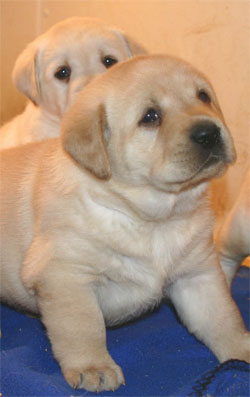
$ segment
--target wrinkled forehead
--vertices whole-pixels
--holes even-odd
[[[105,44],[111,44],[115,47],[121,45],[121,33],[104,25],[91,24],[87,25],[76,24],[75,26],[58,27],[57,29],[49,31],[46,35],[47,40],[47,44],[49,48],[64,47],[74,46],[76,47],[84,44],[90,42],[92,45],[99,42]]]
[[[57,61],[60,58],[64,58],[72,61],[84,59],[87,56],[94,58],[97,56],[101,57],[109,55],[121,62],[131,56],[129,46],[121,32],[112,29],[104,26],[86,25],[88,26],[69,26],[65,29],[58,29],[51,35],[47,34],[44,46],[43,47],[43,59],[49,62],[53,60]]]
[[[96,81],[96,90],[100,89],[105,94],[104,101],[108,112],[115,120],[117,115],[125,114],[132,124],[136,118],[138,120],[147,109],[152,108],[172,115],[176,112],[187,112],[191,113],[203,109],[205,113],[221,115],[219,104],[211,86],[205,77],[188,64],[184,62],[163,56],[158,58],[153,56],[137,57],[119,64],[115,65],[113,69],[107,72]],[[198,100],[198,90],[205,89],[212,99],[213,103],[210,107]]]
[[[157,100],[166,97],[172,97],[179,98],[183,101],[190,101],[192,96],[194,98],[198,90],[204,89],[216,100],[215,95],[211,86],[207,79],[193,67],[183,61],[173,58],[165,56],[147,56],[145,57],[138,57],[123,63],[116,66],[116,70],[109,71],[111,80],[112,80],[111,71],[113,74],[113,82],[111,82],[117,89],[118,95],[120,89],[122,97],[130,96],[136,100],[140,100],[144,97],[150,97]]]

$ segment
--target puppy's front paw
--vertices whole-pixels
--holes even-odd
[[[245,333],[239,335],[233,336],[233,338],[226,344],[224,344],[224,348],[220,356],[219,357],[219,362],[223,362],[230,359],[236,359],[244,361],[250,363],[250,332],[243,332]]]
[[[124,377],[121,368],[115,364],[110,365],[104,365],[88,367],[84,368],[64,369],[63,373],[65,378],[70,385],[74,388],[83,388],[89,391],[95,392],[99,392],[105,390],[110,390],[115,391],[122,383],[124,386],[125,382]]]
[[[241,339],[242,345],[241,350],[237,358],[239,359],[247,362],[250,363],[250,332],[246,332],[244,335],[244,338]]]

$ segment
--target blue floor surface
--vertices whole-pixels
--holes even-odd
[[[212,396],[221,397],[225,396],[242,397],[249,396],[249,364],[235,360],[219,366],[217,360],[207,347],[198,341],[186,329],[178,320],[171,306],[162,303],[158,309],[144,317],[121,327],[107,330],[107,340],[109,352],[117,363],[122,367],[126,380],[126,386],[122,386],[114,392],[101,392],[100,396],[205,396]],[[82,390],[74,390],[68,386],[63,377],[59,367],[52,355],[51,348],[44,328],[39,320],[28,317],[2,305],[1,310],[1,327],[2,331],[1,346],[1,392],[4,397],[53,397],[93,396],[95,394]],[[232,291],[246,324],[249,330],[249,268],[242,267],[235,278]]]

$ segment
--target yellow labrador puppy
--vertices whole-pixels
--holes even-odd
[[[221,230],[219,236],[219,243],[220,259],[223,270],[226,275],[227,281],[230,287],[237,270],[243,260],[250,255],[250,167],[246,174],[239,196],[227,217]]]
[[[162,55],[137,57],[117,65],[105,74],[98,77],[83,90],[65,117],[62,128],[62,137],[3,151],[2,156],[1,216],[2,230],[2,298],[10,304],[19,305],[36,312],[40,311],[56,357],[69,384],[74,387],[83,387],[91,391],[114,390],[124,383],[122,371],[113,361],[106,348],[105,325],[115,325],[136,316],[158,304],[164,295],[171,298],[185,326],[212,350],[221,362],[231,358],[249,360],[250,340],[237,307],[231,297],[222,271],[218,264],[212,241],[213,224],[206,194],[208,181],[223,172],[235,157],[234,147],[212,88],[205,78],[190,66],[182,61]]]
[[[145,52],[139,45],[119,30],[110,26],[99,20],[88,18],[75,17],[63,21],[55,25],[45,33],[30,43],[17,59],[13,73],[14,83],[18,89],[30,99],[24,112],[2,127],[0,131],[0,149],[57,136],[59,135],[59,126],[61,117],[74,99],[76,93],[82,88],[96,75],[103,72],[117,62],[125,60],[133,55]]]

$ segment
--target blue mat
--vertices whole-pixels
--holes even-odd
[[[249,396],[249,365],[244,362],[236,360],[231,360],[220,365],[212,353],[201,343],[194,338],[178,320],[172,307],[166,303],[162,303],[159,309],[140,319],[115,329],[107,330],[107,341],[109,351],[116,362],[122,367],[126,380],[126,386],[122,386],[114,392],[101,392],[100,396],[213,396],[220,397],[225,396],[242,397]],[[54,396],[66,397],[81,396],[92,396],[95,394],[81,390],[74,390],[67,385],[56,362],[53,358],[50,345],[44,328],[40,321],[16,312],[2,305],[1,310],[1,327],[2,331],[1,348],[1,392],[4,397],[23,396],[27,397]],[[233,285],[233,295],[239,307],[245,322],[249,329],[249,269],[243,266],[238,273]]]

